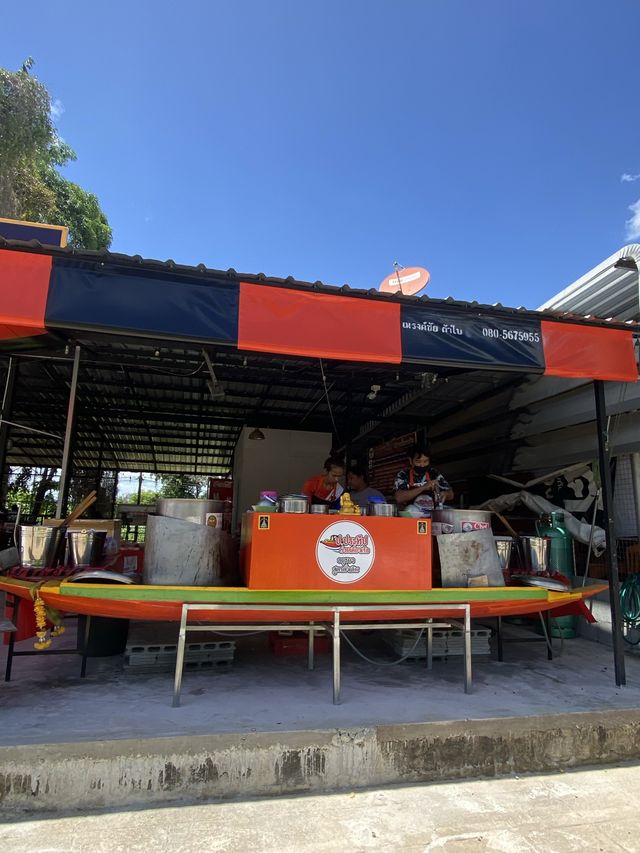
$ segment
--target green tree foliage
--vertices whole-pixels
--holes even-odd
[[[34,521],[41,517],[54,516],[56,508],[55,492],[58,484],[55,478],[56,470],[52,468],[36,468],[24,467],[14,469],[10,471],[6,502],[8,508],[18,504],[23,519],[30,519]]]
[[[50,95],[44,85],[29,73],[34,61],[29,58],[16,73],[0,67],[0,216],[69,226],[69,245],[78,248],[96,249],[107,248],[111,244],[112,233],[106,217],[100,207],[97,197],[61,175],[58,168],[77,158],[73,149],[60,138],[52,120]]]
[[[155,504],[158,497],[158,491],[142,489],[140,493],[140,505],[149,506]],[[138,504],[138,491],[124,495],[120,500],[120,503],[136,505]]]
[[[169,475],[160,477],[162,485],[158,496],[165,498],[197,498],[204,495],[208,478],[185,475]]]

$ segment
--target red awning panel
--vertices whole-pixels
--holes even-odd
[[[637,381],[638,375],[634,349],[633,335],[631,331],[573,324],[542,321],[541,325],[545,362],[545,374],[573,378],[590,378],[596,380],[623,381]]]
[[[238,349],[345,360],[385,363],[401,363],[400,304],[323,294],[303,292],[291,289],[241,283],[240,290],[238,336]]]
[[[49,283],[53,260],[51,256],[32,253],[0,250],[0,289],[2,296],[0,303],[0,338],[5,340],[20,337],[28,337],[46,333],[45,324],[45,311],[49,289]]]

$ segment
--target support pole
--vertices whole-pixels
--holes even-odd
[[[75,410],[80,358],[80,347],[76,345],[74,354],[72,378],[69,397],[66,425],[61,472],[59,486],[59,493],[56,511],[56,518],[61,519],[67,506],[69,490],[71,469],[71,452],[72,442],[75,430]]]
[[[606,548],[605,555],[609,587],[614,664],[616,686],[626,685],[621,609],[620,602],[618,565],[613,514],[613,497],[610,466],[609,443],[604,386],[602,381],[594,380],[594,386],[600,474],[601,478],[604,516],[604,528],[606,536]]]
[[[636,534],[640,539],[640,453],[634,451],[630,456],[634,501],[636,530]]]
[[[5,480],[5,469],[7,460],[10,425],[4,422],[11,419],[12,411],[15,393],[15,384],[18,367],[18,358],[11,357],[8,364],[7,373],[2,403],[2,407],[0,412],[2,420],[0,424],[0,504],[4,505],[8,488],[8,472]]]

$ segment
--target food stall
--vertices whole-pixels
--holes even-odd
[[[240,430],[293,429],[329,431],[334,442],[363,447],[376,430],[392,435],[408,401],[425,397],[442,407],[466,404],[471,373],[487,372],[491,388],[508,388],[505,378],[532,373],[594,380],[597,395],[604,381],[637,381],[633,330],[623,324],[442,300],[422,299],[328,287],[125,257],[72,252],[19,243],[3,243],[0,249],[0,274],[5,284],[0,310],[8,381],[27,390],[14,404],[16,423],[37,432],[42,454],[63,468],[58,517],[64,516],[75,455],[104,467],[107,456],[116,469],[137,456],[156,471],[172,472],[187,458],[192,471],[228,476]],[[62,611],[150,619],[180,618],[182,605],[195,603],[248,605],[261,596],[277,606],[279,599],[315,593],[318,606],[336,589],[343,603],[365,603],[367,594],[384,603],[466,602],[474,615],[551,609],[582,598],[583,593],[514,587],[435,589],[429,523],[403,518],[317,518],[258,512],[244,518],[242,561],[246,586],[229,587],[158,584],[93,585],[54,581],[38,589],[43,602]],[[16,377],[15,358],[24,350],[37,349],[52,373],[61,362],[58,408],[32,393],[44,377],[35,359]],[[0,446],[1,464],[25,464],[33,445],[29,436],[21,437],[12,447]],[[27,599],[33,591],[26,580],[4,580],[0,585]],[[70,412],[63,443],[54,430],[62,407]],[[83,380],[91,391],[76,413],[72,404]],[[621,656],[616,648],[617,679],[624,675]],[[617,592],[615,563],[610,574],[611,589]],[[63,370],[72,372],[70,386],[63,381]],[[170,456],[177,443],[183,456]]]

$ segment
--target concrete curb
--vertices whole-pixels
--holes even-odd
[[[198,736],[78,743],[0,747],[0,802],[4,808],[48,811],[149,805],[180,800],[216,799],[330,791],[396,784],[447,780],[528,772],[544,772],[590,764],[607,764],[640,758],[640,711],[628,710],[416,724],[359,729]]]

